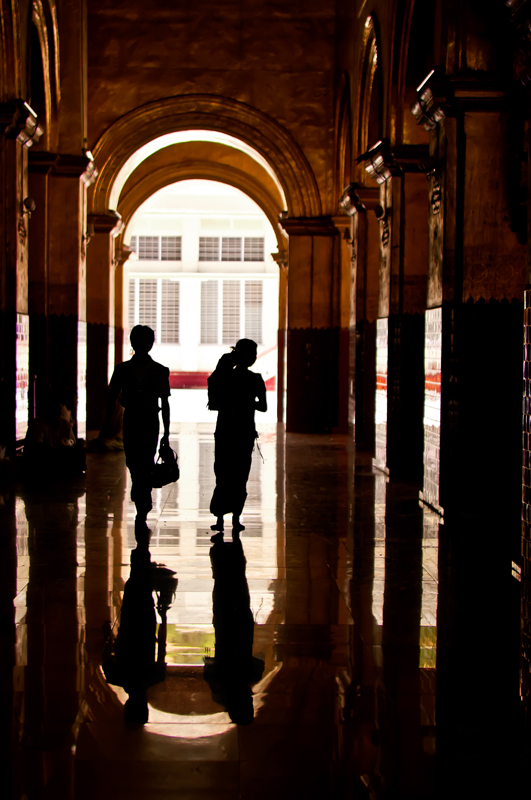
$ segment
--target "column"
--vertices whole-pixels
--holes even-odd
[[[30,246],[29,285],[29,307],[31,314],[30,343],[30,372],[37,380],[37,410],[50,391],[58,392],[70,406],[74,417],[84,419],[83,403],[86,355],[86,292],[85,247],[86,242],[85,197],[86,187],[93,178],[94,170],[91,158],[85,155],[60,154],[37,151],[30,155],[30,185],[39,200],[31,222],[33,239]]]
[[[373,207],[379,224],[378,318],[376,322],[375,460],[375,465],[390,475],[420,481],[422,476],[423,440],[422,418],[424,391],[424,371],[423,354],[428,252],[427,187],[424,173],[427,169],[428,147],[423,145],[390,145],[389,140],[384,140],[366,154],[366,169],[379,183],[379,203]],[[374,165],[376,158],[381,160],[376,171]]]
[[[288,316],[288,307],[287,303],[288,297],[288,260],[286,254],[282,253],[273,253],[272,256],[278,265],[279,269],[279,289],[278,300],[279,304],[278,325],[277,348],[278,357],[277,364],[277,378],[276,382],[277,396],[277,422],[281,423],[285,421],[286,407],[285,403],[286,395],[286,347]]]
[[[486,759],[507,759],[516,744],[518,688],[519,587],[511,574],[512,562],[519,563],[520,550],[523,298],[526,284],[526,246],[519,239],[511,206],[508,106],[501,87],[486,75],[478,75],[474,84],[437,76],[423,88],[430,91],[429,101],[442,112],[431,130],[430,150],[436,165],[430,179],[428,303],[426,330],[425,454],[423,498],[445,519],[441,528],[438,662],[438,751],[445,790],[452,785],[465,767],[469,775],[477,774]],[[470,640],[469,616],[474,615],[474,639],[486,642],[496,630],[496,643],[478,674],[472,699],[463,672],[462,652]],[[505,735],[493,738],[484,734],[494,717]],[[474,612],[477,597],[482,597],[481,613]],[[479,698],[491,693],[487,709]],[[496,773],[487,780],[498,788]],[[466,703],[468,721],[462,718]]]
[[[351,247],[352,269],[352,282],[350,352],[349,420],[353,422],[356,445],[362,449],[373,450],[375,438],[376,345],[376,325],[378,302],[379,244],[380,239],[379,224],[373,210],[379,205],[379,189],[351,183],[339,203],[352,218],[352,243]]]
[[[100,431],[105,405],[109,374],[114,366],[114,352],[111,357],[110,341],[114,337],[115,291],[114,248],[114,237],[121,231],[122,223],[120,215],[114,211],[110,211],[105,214],[89,214],[87,228],[90,232],[90,239],[87,249],[87,430]]]
[[[339,426],[339,310],[340,306],[339,251],[337,230],[330,217],[281,219],[281,225],[289,235],[287,360],[287,405],[286,422],[288,431],[314,433],[331,432]]]
[[[17,314],[22,316],[23,327],[26,327],[28,308],[28,263],[27,258],[29,209],[24,203],[28,196],[27,181],[27,153],[30,146],[37,141],[42,131],[38,126],[36,116],[22,100],[0,104],[0,198],[2,217],[0,228],[0,448],[6,448],[6,454],[13,457],[17,433],[17,354],[19,342],[17,336]],[[24,421],[19,407],[19,429],[27,420],[27,408]],[[19,387],[27,392],[27,387]]]

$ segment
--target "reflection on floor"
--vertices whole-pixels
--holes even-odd
[[[14,735],[14,747],[2,749],[4,775],[13,774],[13,798],[43,799],[140,798],[373,798],[476,797],[481,786],[499,780],[509,797],[513,773],[504,766],[513,746],[518,707],[512,654],[496,653],[474,635],[481,577],[458,561],[458,549],[448,545],[438,515],[418,507],[418,487],[395,483],[371,467],[369,455],[356,455],[347,437],[287,435],[275,425],[263,426],[260,442],[264,460],[255,452],[241,540],[246,561],[242,587],[254,620],[253,654],[262,667],[253,680],[254,721],[243,726],[231,722],[225,693],[204,675],[204,660],[220,654],[220,623],[213,629],[210,497],[213,485],[213,427],[208,424],[180,423],[172,438],[182,467],[180,483],[154,492],[154,508],[149,518],[151,561],[176,572],[177,589],[167,613],[165,636],[165,679],[148,688],[149,720],[145,727],[124,722],[125,688],[106,680],[100,664],[110,656],[120,625],[125,583],[131,574],[131,552],[135,550],[134,515],[122,453],[90,455],[86,479],[64,485],[13,487],[2,495],[2,694],[2,732]],[[233,639],[229,649],[237,672],[245,650]],[[498,606],[506,611],[514,600],[499,586]],[[489,659],[494,660],[500,685],[490,685]],[[231,533],[220,554],[231,559]],[[464,628],[470,637],[467,652],[462,651]],[[476,626],[482,636],[489,626],[483,619]],[[146,642],[139,620],[138,642]],[[159,651],[165,634],[159,627]],[[148,598],[148,617],[155,613]]]

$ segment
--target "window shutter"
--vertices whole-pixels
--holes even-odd
[[[240,337],[240,281],[223,281],[223,308],[222,331],[222,343],[234,345]]]
[[[159,236],[138,236],[138,256],[139,260],[152,260],[159,261]]]
[[[162,279],[161,284],[161,343],[166,344],[179,344],[179,321],[180,311],[179,307],[180,293],[180,282]]]
[[[161,236],[161,261],[180,261],[182,257],[182,240],[180,236]]]
[[[199,261],[219,261],[219,237],[199,237]]]
[[[218,344],[218,280],[212,280],[201,282],[201,344]]]
[[[129,282],[128,314],[128,319],[129,331],[136,325],[135,314],[136,286],[136,279],[130,279]]]
[[[241,237],[222,237],[222,248],[221,261],[242,261],[241,248]]]
[[[262,319],[263,297],[263,285],[262,281],[245,281],[245,337],[254,340],[257,344],[262,342]]]
[[[264,262],[264,237],[246,237],[244,240],[244,261],[249,262]]]
[[[156,331],[157,325],[157,279],[142,279],[138,279],[139,301],[138,324],[149,326],[154,331]]]

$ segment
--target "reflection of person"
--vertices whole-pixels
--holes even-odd
[[[139,545],[131,554],[131,570],[129,579],[125,584],[118,635],[114,643],[114,654],[104,660],[102,667],[107,681],[112,684],[122,686],[129,696],[124,708],[126,722],[145,724],[148,720],[148,707],[146,694],[149,687],[164,681],[166,670],[165,660],[166,644],[166,615],[177,586],[173,571],[160,565],[152,564],[149,550],[143,545]],[[156,608],[162,620],[157,637],[153,591],[158,591],[160,597]],[[158,639],[158,651],[154,653]]]
[[[232,513],[233,532],[237,533],[245,527],[239,521],[247,497],[246,486],[251,466],[252,452],[257,435],[254,416],[256,410],[267,411],[266,389],[262,376],[249,370],[256,360],[258,347],[254,341],[247,339],[240,339],[231,353],[222,356],[208,381],[209,408],[218,412],[215,434],[215,459],[214,468],[216,483],[209,510],[218,519],[211,529],[222,532],[224,527],[223,516],[227,513]]]
[[[210,556],[214,581],[213,598],[213,623],[215,631],[215,658],[205,658],[204,678],[210,685],[214,700],[226,708],[232,721],[240,725],[252,722],[254,715],[251,685],[261,679],[265,663],[252,655],[254,632],[254,621],[250,605],[250,596],[245,572],[246,562],[241,541],[237,539],[232,543],[216,542],[210,550]]]
[[[154,332],[148,326],[138,325],[131,330],[130,339],[134,354],[130,360],[116,366],[109,385],[107,407],[100,439],[110,439],[109,429],[118,398],[124,408],[123,427],[123,440],[127,466],[130,470],[132,483],[131,498],[137,509],[137,524],[145,526],[147,515],[152,507],[152,473],[159,435],[159,398],[161,405],[164,433],[160,447],[168,446],[170,415],[168,399],[170,395],[169,369],[154,361],[149,355],[154,343]]]
[[[41,478],[58,474],[83,474],[85,470],[85,463],[84,440],[76,440],[74,429],[74,422],[69,406],[72,404],[59,393],[52,390],[48,396],[43,412],[30,422],[26,435],[24,445],[24,459],[30,475]]]

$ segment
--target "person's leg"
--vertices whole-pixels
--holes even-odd
[[[124,447],[126,458],[126,463],[131,475],[131,499],[135,504],[137,512],[136,523],[145,526],[148,514],[152,508],[152,474],[159,434],[158,415],[155,421],[142,418],[132,418],[125,413],[124,418]]]
[[[233,508],[232,525],[233,535],[237,536],[241,530],[245,530],[245,526],[240,522],[240,517],[244,507],[247,496],[247,492],[246,487],[252,463],[252,455],[255,439],[246,436],[235,443],[234,456],[233,485]]]
[[[216,485],[212,497],[210,505],[210,511],[216,518],[216,522],[211,526],[211,530],[220,532],[222,539],[224,527],[224,514],[231,510],[230,499],[230,440],[226,435],[216,432],[215,436],[214,471],[216,479]]]

